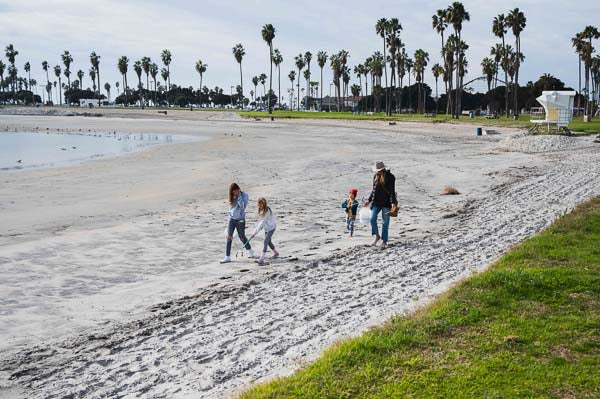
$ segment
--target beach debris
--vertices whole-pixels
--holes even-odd
[[[392,126],[396,125],[396,122],[389,122],[389,125]]]
[[[163,111],[158,111],[159,114],[162,114],[167,115],[167,111],[165,110]]]
[[[61,148],[61,150],[66,151],[68,149],[64,148]]]
[[[445,219],[453,218],[459,215],[457,214],[459,213],[453,212],[451,213],[449,213],[442,215],[442,218]]]
[[[442,195],[459,195],[460,193],[456,188],[449,186],[445,186],[441,194]]]
[[[17,163],[22,163],[22,160],[17,160]]]

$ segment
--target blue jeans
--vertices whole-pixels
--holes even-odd
[[[245,220],[238,220],[230,218],[228,225],[228,236],[233,236],[234,230],[237,230],[238,234],[238,237],[242,243],[242,244],[246,244],[245,247],[247,250],[251,250],[251,247],[246,237],[245,232]],[[226,246],[226,256],[231,256],[232,239],[227,239]]]
[[[349,232],[351,236],[353,235],[355,224],[355,217],[347,217],[346,219],[347,225],[346,230],[347,228],[347,232]]]
[[[392,209],[385,207],[378,207],[373,204],[371,211],[371,219],[370,219],[372,230],[372,235],[378,235],[378,224],[377,226],[378,215],[381,211],[383,220],[382,227],[382,233],[381,237],[384,243],[388,243],[388,232],[390,220],[388,213]]]

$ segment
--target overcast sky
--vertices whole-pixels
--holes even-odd
[[[282,95],[289,86],[288,73],[294,68],[293,57],[308,50],[315,55],[311,70],[317,72],[316,53],[323,49],[330,54],[342,48],[350,52],[349,62],[352,67],[377,50],[382,51],[382,40],[375,34],[374,25],[379,17],[398,17],[403,27],[401,38],[411,56],[419,47],[430,53],[430,61],[425,80],[433,86],[430,65],[440,61],[440,37],[431,29],[431,17],[437,9],[447,7],[451,1],[381,0],[360,1],[356,0],[204,0],[200,1],[110,0],[77,1],[72,0],[0,0],[0,25],[3,31],[3,47],[12,42],[18,51],[17,65],[21,73],[24,62],[32,63],[32,76],[40,82],[46,80],[40,64],[45,59],[53,66],[61,63],[60,56],[64,50],[69,50],[74,58],[72,73],[82,68],[86,73],[83,86],[89,87],[89,52],[96,51],[101,57],[100,70],[103,84],[107,79],[111,84],[120,79],[116,64],[119,56],[127,55],[132,62],[146,55],[162,67],[159,53],[166,48],[174,54],[171,69],[173,83],[198,86],[200,80],[194,68],[195,61],[200,59],[209,65],[202,84],[210,87],[221,86],[228,92],[230,87],[239,83],[239,70],[230,50],[237,43],[242,43],[247,50],[243,62],[245,93],[250,92],[252,76],[268,72],[268,49],[259,32],[264,24],[272,23],[277,30],[274,45],[283,53],[282,76]],[[521,40],[526,61],[522,66],[520,82],[535,80],[543,73],[551,73],[573,87],[577,85],[578,60],[571,47],[570,38],[587,25],[600,25],[600,0],[559,1],[555,0],[488,0],[463,2],[472,19],[463,26],[463,37],[470,47],[467,53],[470,78],[481,75],[480,63],[497,40],[491,32],[491,23],[494,16],[518,6],[525,14],[528,21]],[[325,69],[324,93],[328,93],[331,76],[329,65]],[[130,64],[129,82],[131,87],[136,77]],[[507,40],[511,42],[515,39],[509,34]],[[313,71],[313,80],[319,80]]]

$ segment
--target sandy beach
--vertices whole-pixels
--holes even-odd
[[[166,116],[153,110],[58,111],[0,109],[0,131],[98,132],[176,134],[207,137],[206,141],[161,145],[128,155],[86,162],[77,166],[0,173],[0,398],[106,397],[201,398],[229,397],[250,384],[290,373],[318,356],[327,346],[428,302],[459,279],[481,270],[520,241],[541,231],[561,214],[600,192],[600,147],[592,137],[528,136],[516,129],[494,128],[497,134],[476,137],[474,125],[402,123],[392,126],[382,121],[246,120],[231,112],[171,111]],[[248,227],[256,223],[256,198],[265,195],[280,221],[274,240],[283,256],[263,267],[242,256],[227,265],[218,264],[224,253],[228,186],[234,180],[250,195]],[[344,234],[344,214],[340,206],[350,188],[358,188],[359,198],[370,193],[373,162],[383,160],[395,175],[400,211],[390,228],[390,245],[386,250],[370,247],[370,227],[360,224],[353,239]],[[461,195],[440,195],[445,185],[457,188]],[[263,246],[259,235],[253,246]]]

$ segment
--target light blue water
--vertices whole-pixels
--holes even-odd
[[[90,134],[15,132],[1,132],[0,137],[0,171],[12,171],[22,169],[55,167],[79,164],[94,159],[103,158],[121,155],[144,149],[154,145],[196,141],[206,139],[202,137],[161,134],[99,134]]]

